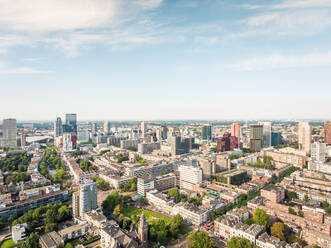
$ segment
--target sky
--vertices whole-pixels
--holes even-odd
[[[0,119],[12,117],[21,120],[52,120],[69,112],[78,113],[78,120],[148,120],[171,119],[276,119],[315,118],[331,119],[331,0],[118,0],[0,0]]]

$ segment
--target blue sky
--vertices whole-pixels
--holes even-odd
[[[121,120],[135,119],[257,119],[331,118],[331,81],[331,0],[259,0],[253,1],[205,0],[56,0],[0,0],[0,107],[0,118],[14,117],[20,120],[50,120],[67,112],[77,112],[79,119]]]

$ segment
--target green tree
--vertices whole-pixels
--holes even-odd
[[[304,197],[304,201],[307,202],[309,201],[309,198],[307,194],[305,194]]]
[[[285,239],[285,227],[283,223],[281,222],[275,222],[277,223],[273,224],[270,230],[271,230],[271,235],[280,239],[284,241]]]
[[[293,208],[289,207],[288,210],[289,213],[293,215],[297,215],[296,214]]]
[[[329,204],[327,200],[326,200],[322,202],[322,205],[324,209],[330,206],[329,205]]]
[[[38,248],[38,244],[39,236],[36,232],[32,232],[34,233],[31,233],[29,237],[26,240],[23,245],[24,248]]]
[[[174,237],[178,237],[179,232],[182,224],[183,222],[183,217],[182,219],[181,215],[177,214],[171,221],[169,225],[169,230],[172,236]]]
[[[70,212],[69,208],[65,205],[61,206],[58,210],[58,216],[57,214],[58,221],[62,221],[67,219],[68,217],[69,219],[70,213]]]
[[[48,233],[56,230],[57,226],[57,224],[55,223],[47,223],[45,226],[45,232]]]
[[[229,248],[253,248],[253,246],[250,242],[250,241],[244,238],[233,236],[235,237],[232,237],[229,241],[228,239],[227,246]]]
[[[269,215],[267,215],[265,211],[261,209],[257,208],[257,210],[256,208],[253,215],[253,219],[255,224],[262,225],[268,227],[269,223]]]
[[[73,248],[73,245],[71,243],[67,243],[64,247],[65,248]]]
[[[121,205],[120,204],[116,205],[116,207],[114,209],[113,214],[117,216],[119,216],[121,213]]]
[[[190,240],[189,248],[211,248],[215,247],[211,238],[204,232],[199,231],[192,234],[188,237],[189,242]]]

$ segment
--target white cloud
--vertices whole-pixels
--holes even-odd
[[[331,51],[326,53],[314,53],[303,55],[295,55],[297,56],[278,54],[272,54],[267,56],[252,58],[245,60],[239,62],[233,65],[232,64],[232,68],[239,70],[249,70],[247,71],[256,70],[278,69],[291,68],[299,68],[312,67],[327,66],[331,66]]]
[[[0,74],[41,74],[54,73],[51,71],[46,71],[33,68],[27,67],[12,67],[8,66],[8,63],[4,62],[0,62]]]
[[[247,4],[241,5],[241,7],[254,10],[255,9],[294,9],[315,8],[326,8],[331,7],[331,0],[284,0],[279,3],[273,4],[258,5],[254,4]]]
[[[23,61],[30,62],[34,62],[39,61],[42,59],[38,57],[32,57],[30,58],[24,58]]]

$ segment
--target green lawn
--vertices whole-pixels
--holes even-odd
[[[130,217],[136,215],[140,216],[142,213],[143,212],[145,217],[146,217],[147,222],[150,222],[154,220],[164,220],[167,225],[169,223],[171,219],[161,214],[155,213],[151,211],[141,209],[131,206],[125,205],[123,211],[122,211],[125,216]]]
[[[7,239],[9,240],[5,240],[1,245],[0,248],[11,248],[16,247],[16,243],[11,239]]]

